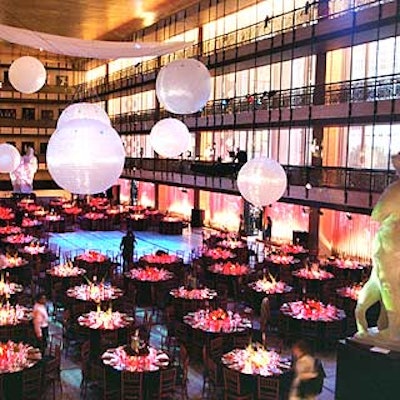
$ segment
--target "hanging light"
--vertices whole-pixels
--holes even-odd
[[[13,146],[7,143],[2,143],[0,146],[0,173],[8,173],[12,172],[19,166],[21,161],[21,157],[19,151]]]
[[[112,125],[109,117],[103,108],[96,104],[83,102],[72,104],[65,108],[61,114],[57,122],[57,129],[64,127],[69,121],[76,120],[95,120],[100,122],[106,125]]]
[[[119,135],[112,127],[95,120],[79,120],[72,120],[54,132],[49,141],[46,155],[48,168],[52,177],[59,186],[75,194],[95,194],[105,191],[117,181],[121,174],[124,165],[125,151]]]
[[[157,122],[153,127],[150,134],[150,143],[156,153],[163,157],[174,158],[187,151],[190,143],[190,134],[186,125],[179,120],[172,118],[167,118]]]
[[[42,63],[36,58],[29,56],[25,56],[17,59],[10,66],[8,73],[8,77],[11,84],[17,91],[26,94],[31,94],[40,90],[46,82],[46,71]]]
[[[255,206],[260,207],[267,206],[279,200],[285,192],[287,184],[287,177],[285,172],[281,165],[274,160],[263,157],[259,157],[250,160],[244,164],[244,166],[239,170],[237,181],[238,188],[242,196],[249,202]]]
[[[157,77],[156,84],[156,94],[160,102],[164,107],[168,111],[175,114],[191,114],[200,111],[205,105],[210,98],[211,90],[211,78],[210,73],[204,64],[194,59],[183,59],[174,61],[164,66],[160,71]]]

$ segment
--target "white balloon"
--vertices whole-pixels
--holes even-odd
[[[46,70],[42,63],[36,58],[28,56],[17,58],[10,66],[8,73],[8,77],[11,84],[16,90],[22,93],[29,94],[37,92],[42,88],[46,81]]]
[[[195,113],[202,109],[210,98],[211,90],[211,78],[210,73],[204,64],[194,59],[184,59],[174,61],[168,64],[161,69],[157,77],[156,84],[156,93],[159,100],[166,110],[176,114],[190,114]]]
[[[46,154],[48,167],[50,174],[56,183],[64,189],[76,194],[93,194],[103,192],[116,183],[121,174],[124,165],[125,153],[120,137],[116,131],[110,126],[94,120],[73,120],[54,132],[49,141]]]
[[[112,125],[109,117],[103,108],[98,105],[91,103],[82,102],[69,105],[61,114],[57,122],[57,129],[61,128],[70,121],[78,119],[79,120],[87,119],[96,120],[107,125]]]
[[[178,156],[189,149],[190,141],[190,134],[186,125],[182,122],[173,118],[167,118],[157,122],[153,127],[150,134],[150,142],[155,152],[164,157],[173,158]]]
[[[12,172],[19,166],[21,161],[21,157],[19,151],[13,146],[7,143],[2,143],[0,146],[0,173],[8,173]]]
[[[287,177],[285,172],[281,165],[274,160],[263,157],[259,157],[250,160],[242,166],[238,174],[237,183],[238,188],[242,196],[249,202],[258,207],[268,206],[281,198],[285,191],[287,186]]]

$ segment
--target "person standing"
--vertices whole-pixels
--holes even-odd
[[[272,231],[272,220],[270,216],[267,216],[267,224],[265,228],[264,235],[264,240],[267,241],[271,241]]]
[[[49,320],[48,314],[46,306],[47,299],[45,293],[40,293],[37,297],[33,309],[33,323],[35,336],[38,343],[38,345],[43,355],[47,347],[48,331],[48,318]]]
[[[302,382],[304,382],[314,378],[319,374],[315,369],[315,359],[312,355],[308,343],[303,340],[300,340],[293,345],[292,350],[293,359],[294,379],[293,379],[289,395],[289,400],[314,400],[317,396],[313,394],[308,394],[302,393],[302,387],[301,389]]]
[[[128,229],[127,234],[123,237],[121,241],[120,248],[122,250],[123,262],[123,271],[126,272],[131,264],[133,259],[134,248],[136,241],[135,235],[133,234],[132,230]]]

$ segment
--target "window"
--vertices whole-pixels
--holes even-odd
[[[16,119],[16,109],[0,109],[0,118]]]
[[[68,76],[66,75],[57,75],[56,78],[56,85],[59,86],[68,86]]]
[[[53,110],[42,110],[41,113],[41,119],[44,120],[53,120],[54,118],[54,114]]]
[[[34,142],[28,141],[23,141],[22,144],[22,150],[23,154],[26,154],[27,149],[29,148],[33,148],[35,151],[35,147]]]
[[[41,141],[39,150],[40,154],[46,154],[48,143],[46,142],[42,142]]]
[[[23,108],[22,111],[22,119],[27,120],[35,120],[35,108]]]

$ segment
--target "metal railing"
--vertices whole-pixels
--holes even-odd
[[[313,187],[346,190],[351,190],[372,193],[380,193],[391,183],[397,179],[395,172],[391,170],[371,169],[363,169],[339,167],[323,167],[283,165],[288,177],[288,185],[304,187],[309,183]],[[240,165],[235,163],[219,163],[203,161],[179,160],[171,159],[131,158],[127,158],[125,162],[125,170],[134,172],[140,170],[159,172],[185,174],[203,176],[222,177],[232,179],[236,179],[237,173],[240,169]]]

